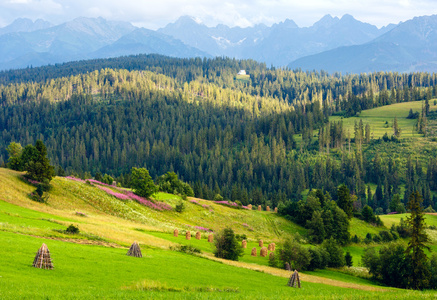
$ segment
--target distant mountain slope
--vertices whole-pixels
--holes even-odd
[[[344,15],[341,19],[327,15],[310,27],[299,28],[294,21],[288,19],[271,27],[260,25],[244,28],[236,27],[230,28],[223,25],[212,27],[197,23],[193,18],[185,16],[159,30],[159,31],[181,40],[186,44],[200,49],[213,55],[224,55],[239,58],[249,58],[277,66],[285,66],[291,61],[300,57],[321,52],[341,46],[362,44],[371,40],[392,29],[395,25],[391,25],[379,29],[375,26],[358,21],[349,15]]]
[[[179,40],[177,40],[172,37],[150,30],[142,28],[139,28],[121,38],[115,42],[98,50],[91,54],[91,57],[98,58],[105,58],[137,54],[143,54],[158,53],[169,56],[182,58],[200,56],[205,57],[209,57],[210,55],[195,48],[186,45]]]
[[[32,20],[25,18],[19,18],[10,24],[2,28],[0,28],[0,35],[9,33],[18,32],[30,32],[34,31],[48,28],[53,26],[51,23],[43,20],[39,19],[34,22]]]
[[[337,72],[335,71],[354,73],[378,71],[396,71],[401,72],[422,71],[437,72],[437,36],[437,15],[430,16],[418,17],[401,24],[390,31],[368,43],[358,46],[342,47],[329,51],[298,59],[288,65],[291,68],[301,68],[305,70],[325,70],[331,72]]]
[[[271,28],[263,24],[245,28],[235,27],[231,28],[225,25],[218,25],[215,27],[208,27],[205,25],[197,22],[191,17],[187,16],[183,16],[174,23],[171,23],[157,31],[181,40],[186,44],[209,53],[214,56],[220,56],[224,55],[232,57],[240,57],[244,56],[243,52],[245,48],[254,46],[266,36],[270,32]]]
[[[95,19],[87,18],[77,18],[72,21],[64,23],[60,25],[31,32],[16,32],[4,34],[0,36],[0,69],[25,67],[29,65],[40,65],[61,62],[83,58],[87,54],[116,41],[122,36],[134,30],[134,26],[126,22],[117,22],[107,21],[102,18]]]

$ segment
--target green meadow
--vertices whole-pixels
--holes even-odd
[[[386,132],[388,136],[393,135],[393,122],[395,117],[397,118],[398,124],[401,129],[401,138],[419,137],[423,137],[423,135],[417,133],[415,126],[418,120],[414,119],[406,119],[411,108],[414,112],[421,112],[424,101],[416,101],[414,102],[410,102],[398,103],[362,111],[358,116],[348,118],[344,118],[337,116],[330,117],[330,121],[338,121],[342,120],[345,128],[349,129],[352,137],[354,133],[354,124],[362,120],[364,126],[369,123],[371,130],[371,135],[375,138],[381,138]],[[437,108],[430,100],[430,111],[435,111]]]
[[[119,200],[90,185],[58,177],[52,181],[53,187],[47,204],[33,202],[27,196],[34,188],[20,179],[21,173],[0,168],[0,246],[0,299],[141,299],[145,298],[162,299],[355,299],[400,299],[435,298],[435,292],[406,291],[379,286],[370,280],[352,275],[355,271],[362,274],[363,270],[359,266],[363,245],[352,245],[344,249],[353,253],[355,267],[342,270],[325,270],[301,273],[302,289],[291,288],[286,285],[291,272],[279,269],[268,267],[268,258],[259,256],[259,239],[263,240],[265,246],[272,242],[279,244],[284,238],[293,237],[304,238],[306,230],[272,212],[261,212],[235,209],[200,199],[191,199],[185,202],[186,209],[182,214],[171,211],[155,211],[131,201]],[[234,228],[237,233],[247,235],[248,244],[244,255],[238,263],[214,258],[212,253],[213,247],[207,240],[209,232],[203,231],[201,240],[195,239],[196,225],[217,231],[226,226]],[[43,270],[31,267],[34,257],[42,242],[48,245],[55,270]],[[351,232],[361,236],[367,231],[376,229],[357,220],[352,220]],[[144,258],[135,258],[126,255],[128,248],[135,241],[139,242]],[[177,245],[191,245],[201,250],[202,254],[192,255],[176,251]],[[173,206],[181,200],[176,195],[158,194],[156,198]],[[74,224],[80,228],[80,234],[68,234],[64,231],[69,224]],[[184,233],[189,229],[192,233],[192,238],[187,240]],[[257,249],[257,257],[250,256],[252,247]],[[179,229],[179,237],[172,236],[175,228]],[[433,215],[429,222],[437,222]],[[189,201],[195,200],[198,204]]]

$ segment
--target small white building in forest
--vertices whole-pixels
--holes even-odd
[[[238,73],[238,75],[246,75],[246,71],[244,70],[240,70]]]

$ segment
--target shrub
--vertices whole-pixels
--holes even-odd
[[[66,233],[71,234],[78,234],[80,231],[78,227],[72,224],[65,230]]]
[[[309,265],[308,265],[307,269],[311,271],[317,269],[323,269],[326,267],[328,259],[329,259],[329,254],[321,247],[315,247],[309,249],[309,252],[311,256],[311,260]]]
[[[236,234],[236,238],[238,241],[247,240],[247,238],[246,234],[243,234],[239,235],[241,234]]]
[[[335,239],[331,238],[326,240],[322,243],[322,247],[329,255],[327,266],[330,267],[336,268],[343,267],[345,264],[345,260],[343,252],[343,250]]]
[[[219,194],[217,194],[215,195],[213,200],[216,201],[223,201],[223,197]]]
[[[360,243],[360,239],[355,233],[354,237],[351,238],[351,242],[356,243]]]
[[[215,234],[214,241],[215,248],[214,251],[214,255],[217,257],[232,260],[238,261],[239,257],[243,256],[244,252],[243,248],[241,246],[236,239],[233,230],[230,228],[226,228],[221,231]]]
[[[268,265],[271,267],[279,267],[279,261],[277,256],[274,252],[270,252],[269,257]]]
[[[406,280],[408,272],[410,272],[406,258],[404,245],[391,243],[388,245],[384,245],[378,252],[373,248],[366,248],[362,257],[363,265],[369,269],[369,273],[375,278],[390,286],[404,288],[407,284]]]
[[[185,209],[185,205],[183,201],[180,201],[175,207],[175,211],[179,213],[182,213]]]
[[[147,198],[149,197],[157,191],[157,188],[154,183],[147,169],[143,168],[132,168],[131,173],[131,185],[134,190],[135,194],[141,197]]]
[[[311,259],[311,255],[309,250],[300,245],[296,240],[287,239],[279,250],[279,254],[282,265],[289,263],[295,269],[299,271],[304,270],[310,265]]]
[[[179,246],[169,248],[171,249],[171,250],[185,253],[190,254],[200,254],[201,252],[201,250],[200,249],[195,247],[191,245],[177,245]]]
[[[352,257],[350,253],[351,252],[346,252],[345,256],[345,260],[346,266],[351,267],[353,264]]]
[[[388,231],[384,230],[385,231],[380,231],[379,234],[380,237],[383,242],[389,242],[393,240],[393,238],[392,234]]]

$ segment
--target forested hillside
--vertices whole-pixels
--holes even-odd
[[[8,159],[6,148],[13,141],[25,146],[41,139],[46,145],[52,164],[83,177],[102,172],[118,177],[116,181],[126,184],[129,180],[128,173],[133,166],[146,167],[154,178],[169,171],[175,171],[181,179],[191,184],[197,197],[212,199],[218,194],[228,199],[249,203],[275,206],[302,198],[302,191],[319,187],[336,199],[338,186],[344,183],[356,197],[359,208],[367,204],[386,211],[395,193],[407,198],[412,190],[419,189],[424,196],[426,206],[433,205],[432,191],[437,191],[437,167],[435,146],[422,156],[406,154],[398,158],[382,154],[381,149],[393,148],[398,152],[402,143],[413,143],[419,139],[432,145],[432,132],[422,138],[433,117],[432,100],[437,94],[437,76],[426,73],[399,74],[383,73],[348,75],[270,69],[253,61],[241,61],[223,58],[209,59],[176,59],[152,55],[88,61],[5,72],[0,73],[0,165],[6,164]],[[397,103],[424,100],[423,109],[412,116],[417,119],[415,129],[416,139],[405,141],[391,119],[387,137],[377,139],[364,119],[352,128],[343,125],[342,118],[357,116],[363,110]],[[239,69],[245,69],[250,77],[236,80]],[[329,121],[334,114],[339,121]]]

